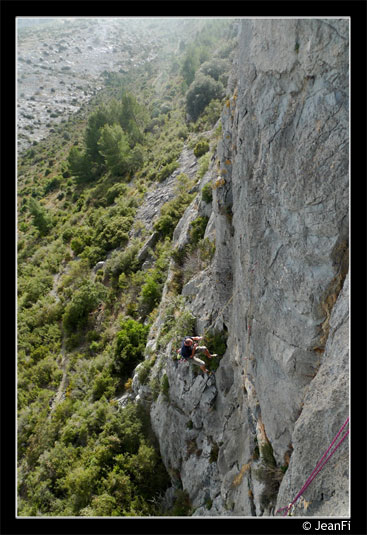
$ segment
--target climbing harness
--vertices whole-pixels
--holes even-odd
[[[349,433],[349,428],[345,433],[333,449],[329,455],[328,454],[345,427],[346,427],[349,421],[349,416],[334,438],[329,447],[326,451],[305,483],[302,488],[292,502],[287,506],[276,511],[278,513],[285,510],[284,516],[291,515],[294,509],[294,505],[311,483],[316,476],[322,469],[338,448],[348,435]]]

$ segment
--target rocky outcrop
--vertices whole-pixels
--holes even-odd
[[[241,20],[237,58],[228,87],[228,98],[222,114],[222,137],[213,163],[199,187],[210,181],[213,191],[213,203],[204,203],[199,194],[185,213],[174,234],[175,245],[182,246],[188,239],[189,223],[199,215],[211,213],[205,236],[215,244],[215,257],[183,286],[177,321],[187,313],[195,317],[196,335],[212,329],[227,333],[227,347],[214,377],[199,376],[191,366],[174,361],[172,342],[163,347],[159,343],[165,331],[167,308],[172,300],[170,289],[176,268],[172,262],[161,305],[146,348],[156,356],[151,378],[165,382],[165,390],[149,399],[153,428],[159,440],[162,457],[175,486],[187,491],[196,516],[270,516],[293,500],[344,421],[349,412],[348,365],[348,20]],[[347,439],[303,495],[303,509],[296,508],[294,515],[349,515],[348,480],[348,441]]]

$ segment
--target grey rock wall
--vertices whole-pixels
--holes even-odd
[[[184,306],[196,319],[197,335],[213,327],[228,331],[227,349],[214,378],[197,376],[192,368],[172,360],[172,347],[158,348],[173,274],[172,264],[156,323],[151,330],[148,348],[159,355],[152,374],[159,378],[166,374],[169,382],[169,400],[162,393],[151,404],[152,425],[159,440],[163,459],[172,476],[173,485],[187,490],[196,516],[272,516],[294,498],[344,421],[349,411],[348,288],[348,128],[348,21],[335,19],[275,20],[241,20],[237,56],[228,86],[228,98],[222,113],[222,136],[212,165],[199,187],[210,180],[213,188],[213,201],[206,236],[215,243],[216,249],[212,263],[183,286]],[[348,438],[305,492],[302,511],[297,505],[294,515],[348,516]],[[184,244],[188,237],[189,222],[206,210],[198,196],[185,213],[174,235],[176,244]]]

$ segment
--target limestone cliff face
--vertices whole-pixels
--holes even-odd
[[[172,264],[157,319],[151,331],[148,349],[158,355],[152,374],[159,380],[167,374],[169,393],[152,400],[148,389],[134,379],[135,395],[150,400],[152,424],[159,441],[163,459],[172,476],[172,485],[187,490],[196,516],[253,516],[272,515],[293,500],[349,413],[348,254],[348,61],[349,29],[347,20],[243,20],[240,24],[238,53],[228,87],[228,99],[222,113],[222,137],[210,168],[199,186],[211,182],[214,200],[209,205],[198,196],[186,211],[173,237],[178,248],[186,244],[190,222],[201,214],[211,215],[205,234],[216,246],[213,262],[187,282],[182,290],[184,306],[196,319],[196,335],[212,327],[228,333],[227,349],[213,378],[195,374],[191,366],[172,360],[173,346],[159,347],[169,296],[168,289],[174,273]],[[349,514],[348,479],[348,440],[346,440],[304,494],[293,514],[342,516]]]

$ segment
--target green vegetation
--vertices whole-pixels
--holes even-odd
[[[162,378],[161,385],[161,390],[163,395],[167,402],[168,400],[169,402],[169,382],[168,378],[166,374],[164,374]]]
[[[218,457],[219,453],[219,445],[216,443],[215,442],[212,446],[209,459],[210,463],[217,462]]]
[[[207,140],[206,139],[202,139],[200,140],[199,140],[194,149],[194,153],[197,158],[198,158],[204,154],[209,150],[209,144]]]
[[[115,359],[114,366],[116,374],[117,373],[124,376],[130,374],[139,362],[143,358],[146,341],[149,328],[131,318],[127,318],[121,322],[121,329],[117,334],[116,340]]]
[[[275,503],[278,493],[279,487],[285,472],[284,467],[278,467],[275,460],[271,443],[267,442],[260,446],[260,455],[261,463],[257,469],[254,472],[255,477],[265,485],[260,497],[260,502],[263,509]]]
[[[202,240],[204,236],[205,230],[207,226],[209,218],[206,216],[200,216],[191,223],[190,228],[189,234],[190,236],[190,243],[193,247],[194,246],[198,244],[200,240]]]
[[[72,296],[65,308],[65,311],[63,315],[63,326],[65,330],[71,333],[86,326],[88,319],[88,314],[96,308],[106,294],[105,287],[99,283],[94,283],[86,280]]]
[[[188,492],[184,490],[179,489],[175,491],[174,505],[168,513],[169,516],[192,516],[193,510],[189,497]]]
[[[161,209],[160,216],[154,226],[155,229],[160,233],[162,237],[172,237],[175,228],[187,207],[193,199],[195,195],[194,193],[191,194],[186,192],[190,189],[190,181],[186,175],[182,173],[177,178],[176,196],[171,200],[164,204]]]
[[[164,348],[171,340],[173,344],[173,347],[178,349],[180,347],[180,343],[183,337],[194,330],[195,322],[195,318],[189,310],[185,306],[185,301],[183,296],[178,295],[171,298],[166,305],[161,332],[160,338],[158,342],[158,348]]]
[[[33,197],[29,201],[29,212],[33,217],[33,221],[34,226],[38,229],[40,236],[46,236],[50,231],[53,223],[50,215],[48,214],[46,209],[41,206]]]
[[[206,184],[202,189],[202,199],[207,203],[211,203],[212,201],[213,196],[212,195],[212,188],[210,184]]]
[[[127,74],[105,72],[105,86],[81,112],[63,120],[44,141],[36,142],[18,158],[17,326],[18,462],[18,515],[23,516],[150,516],[175,513],[160,510],[159,498],[170,484],[151,431],[148,414],[140,404],[129,404],[121,410],[115,399],[131,387],[131,374],[139,363],[139,381],[151,386],[154,400],[161,393],[169,400],[169,385],[167,375],[150,376],[155,357],[146,358],[146,341],[161,297],[172,253],[172,235],[179,220],[196,195],[195,183],[208,169],[211,153],[209,132],[219,119],[222,107],[223,84],[231,63],[230,21],[208,21],[193,24],[193,34],[181,43],[179,54],[166,50],[154,61],[134,68]],[[166,180],[176,169],[184,145],[194,149],[199,162],[198,176],[193,181],[181,172],[176,178],[175,196],[163,205],[154,225],[159,234],[145,265],[139,254],[150,230],[135,218],[149,189]],[[193,331],[195,320],[179,294],[184,280],[188,260],[183,254],[177,280],[173,283],[159,344],[178,343],[185,334]],[[215,244],[203,238],[208,219],[199,218],[191,224],[191,254],[198,257],[195,269],[208,265],[215,251]],[[173,509],[184,516],[193,512],[184,492]],[[203,189],[202,196],[206,203],[211,191]]]
[[[32,416],[32,426],[23,427],[27,421],[24,417],[19,420],[23,441],[26,435],[28,446],[24,455],[34,470],[19,473],[18,477],[19,511],[20,515],[103,516],[134,516],[158,514],[157,506],[152,504],[151,498],[158,495],[168,484],[168,476],[163,468],[149,430],[149,419],[143,408],[131,403],[122,412],[103,399],[90,403],[70,397],[59,404],[47,426],[43,425],[41,415],[43,411],[35,410],[34,403],[30,408]]]
[[[199,73],[191,85],[186,95],[186,107],[187,111],[193,120],[196,121],[209,103],[214,99],[222,99],[225,93],[223,83],[216,81],[210,76]]]

